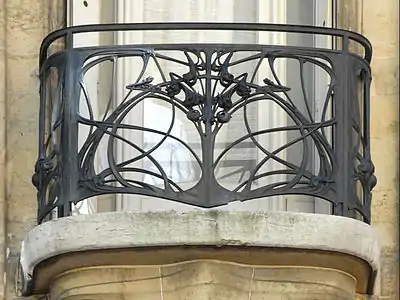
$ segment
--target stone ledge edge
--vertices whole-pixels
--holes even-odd
[[[371,226],[360,221],[339,216],[284,212],[258,212],[208,210],[210,211],[173,212],[134,212],[128,211],[72,216],[50,221],[35,227],[29,232],[21,245],[20,270],[20,279],[23,283],[22,290],[27,290],[35,267],[41,262],[52,257],[70,252],[90,250],[161,246],[177,246],[181,245],[200,246],[236,246],[322,250],[342,253],[357,257],[369,263],[373,271],[377,271],[379,266],[379,247],[378,238]]]

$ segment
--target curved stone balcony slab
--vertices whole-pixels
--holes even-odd
[[[23,294],[47,293],[52,288],[59,288],[67,283],[60,283],[61,278],[78,278],[88,272],[93,276],[103,276],[102,267],[113,271],[106,276],[111,283],[115,269],[124,269],[123,274],[135,273],[133,269],[147,270],[151,273],[176,264],[192,268],[197,265],[207,269],[219,268],[216,264],[227,266],[239,263],[244,273],[236,273],[239,277],[252,270],[268,269],[268,276],[279,281],[286,280],[293,281],[289,278],[300,272],[311,272],[315,274],[306,278],[319,278],[324,274],[337,274],[332,278],[333,286],[341,286],[340,280],[344,280],[351,286],[359,293],[370,293],[379,263],[379,249],[377,236],[369,225],[353,219],[338,216],[280,212],[224,212],[211,210],[185,213],[173,212],[118,212],[67,217],[47,222],[32,229],[22,243],[21,256],[21,276],[23,283]],[[335,276],[342,279],[335,280]]]

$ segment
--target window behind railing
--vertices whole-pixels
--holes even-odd
[[[114,4],[110,1],[90,2],[87,7],[76,1],[70,7],[70,25],[117,22],[122,23],[132,22],[211,21],[277,23],[331,26],[331,4],[329,0],[253,1],[144,1],[139,5],[119,0]],[[329,37],[270,32],[132,32],[83,34],[75,38],[75,46],[108,44],[177,43],[202,43],[206,42],[250,44],[270,44],[330,48],[331,42]],[[328,74],[321,68],[308,62],[301,62],[295,58],[282,57],[276,59],[272,70],[267,59],[260,63],[256,59],[231,68],[235,74],[248,73],[257,84],[267,77],[272,79],[275,71],[282,85],[292,87],[287,96],[295,101],[300,110],[314,119],[321,118],[330,79]],[[114,61],[105,61],[94,66],[85,74],[84,83],[91,100],[93,112],[100,118],[104,116],[104,111],[111,95],[112,105],[117,106],[127,93],[125,86],[132,83],[138,76],[143,63],[139,58],[125,57]],[[96,211],[129,210],[179,210],[196,209],[190,206],[134,195],[105,195],[83,201],[76,206],[76,213],[87,213]],[[265,155],[251,142],[243,142],[238,145],[219,162],[216,174],[221,185],[232,188],[245,180],[249,173]],[[163,166],[182,187],[189,188],[195,184],[200,175],[193,158],[175,141],[169,140],[154,154]],[[330,205],[312,196],[274,196],[266,201],[259,199],[241,203],[231,203],[225,209],[266,210],[272,209],[311,212],[330,213]],[[153,99],[140,104],[135,111],[128,114],[126,121],[150,128],[167,129],[171,120],[171,110],[161,102]],[[253,130],[257,128],[268,128],[291,125],[291,121],[280,107],[270,102],[261,102],[247,107],[248,124]],[[216,155],[238,136],[243,135],[246,129],[241,117],[233,118],[219,133],[216,143]],[[198,154],[201,150],[198,136],[185,116],[177,116],[173,130],[174,134],[188,143]],[[298,137],[294,131],[272,133],[256,137],[258,142],[271,151]],[[122,134],[145,149],[151,149],[161,138],[153,133],[124,130]],[[298,166],[303,157],[304,145],[297,143],[277,152],[278,157]],[[117,160],[124,161],[137,154],[134,149],[119,141],[116,151]],[[186,73],[185,67],[163,60],[160,67],[166,72]],[[99,171],[106,166],[107,147],[104,143],[95,159]],[[257,180],[256,184],[263,185],[288,179],[288,175],[280,174]],[[308,168],[317,171],[319,162],[317,150],[313,148],[309,153]],[[157,83],[161,76],[154,62],[150,62],[145,71]],[[283,166],[275,160],[270,160],[260,169],[260,173],[266,170],[279,171]],[[130,174],[132,178],[155,184],[157,180],[149,176]],[[242,51],[234,54],[232,60],[248,57],[255,53]],[[154,167],[147,159],[134,164],[150,170]],[[89,114],[82,93],[81,114]],[[80,136],[83,141],[89,129],[81,125]],[[167,55],[179,58],[180,53],[170,51]]]

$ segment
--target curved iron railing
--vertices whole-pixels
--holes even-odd
[[[71,205],[93,196],[122,193],[156,197],[207,208],[223,205],[230,202],[284,195],[306,195],[327,200],[332,204],[334,214],[351,217],[357,211],[369,224],[370,216],[371,190],[376,183],[369,145],[369,99],[371,47],[369,41],[359,34],[343,30],[291,25],[206,23],[149,23],[145,24],[125,24],[91,25],[66,28],[52,33],[43,40],[40,53],[41,100],[40,104],[39,153],[32,182],[38,189],[38,223],[45,221],[56,208],[59,217],[71,214]],[[159,44],[74,47],[74,35],[80,33],[130,31],[138,30],[219,30],[292,33],[331,36],[337,44],[336,49],[249,44]],[[96,116],[93,99],[84,80],[91,68],[105,62],[109,63],[111,72],[109,100],[101,117]],[[150,100],[160,103],[160,110],[154,110],[153,125],[161,115],[169,120],[164,129],[146,124],[146,120],[138,122],[133,111]],[[136,59],[137,77],[117,91],[116,77],[118,65],[125,64],[127,59]],[[323,98],[307,91],[307,70],[311,68],[315,77],[323,73],[326,79],[326,88]],[[296,67],[299,86],[292,87],[284,84],[289,74],[282,79],[277,66],[282,61]],[[65,51],[49,54],[49,48],[58,38],[65,38]],[[177,134],[176,128],[184,119],[194,139]],[[162,152],[165,147],[177,149],[174,156],[164,161],[157,151]],[[131,150],[129,157],[118,155],[118,148],[122,143]],[[170,166],[181,159],[198,172],[186,172],[185,165]],[[221,165],[239,167],[240,171],[220,173]],[[179,178],[190,177],[191,186],[181,185],[175,172],[182,173]],[[95,167],[99,151],[103,151],[103,168]],[[147,144],[143,143],[143,133],[157,137]],[[274,134],[280,134],[281,145],[269,142]],[[278,113],[281,119],[273,122],[269,108]],[[363,53],[350,51],[352,41]],[[142,133],[141,138],[134,138],[125,132]],[[225,129],[225,143],[217,142]],[[235,179],[226,184],[223,179],[230,176]],[[238,153],[242,153],[242,160],[233,159]],[[259,80],[261,71],[269,75]],[[168,64],[175,66],[164,70]]]

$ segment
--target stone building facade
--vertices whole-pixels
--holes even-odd
[[[50,32],[66,25],[67,7],[65,1],[55,0],[34,1],[22,0],[0,0],[0,150],[0,247],[0,278],[0,299],[24,299],[18,292],[18,277],[21,243],[31,229],[36,226],[36,193],[31,181],[33,167],[37,158],[38,116],[38,52],[41,41]],[[354,235],[343,241],[333,239],[325,244],[333,252],[349,247],[361,256],[369,257],[378,270],[373,299],[398,299],[399,292],[399,89],[399,5],[397,0],[386,0],[379,2],[372,0],[338,0],[336,13],[339,27],[361,33],[369,39],[373,46],[371,104],[371,131],[372,155],[379,183],[373,191],[372,212],[372,228],[379,236],[380,258],[375,260],[372,249],[366,249],[360,233],[366,233],[366,240],[370,241],[370,228],[358,227],[357,223],[342,223],[343,230],[355,229]],[[93,283],[104,278],[110,282],[122,277],[127,278],[161,271],[173,274],[182,269],[188,272],[201,269],[197,276],[223,282],[222,285],[245,285],[245,279],[258,267],[263,266],[263,254],[279,265],[279,255],[285,255],[286,259],[301,262],[295,272],[299,278],[304,278],[306,283],[297,282],[294,286],[284,285],[268,286],[269,290],[279,297],[297,290],[302,299],[326,299],[312,295],[311,291],[334,282],[332,290],[320,290],[333,299],[351,299],[335,292],[337,287],[354,289],[353,279],[343,265],[352,265],[350,261],[342,260],[334,255],[327,258],[320,254],[320,261],[337,261],[336,265],[325,266],[321,269],[304,268],[311,265],[306,254],[274,252],[279,242],[269,244],[259,236],[253,238],[250,232],[239,232],[238,225],[249,216],[238,213],[233,221],[228,214],[221,212],[214,221],[220,225],[220,238],[210,239],[207,243],[219,245],[222,240],[237,239],[243,244],[269,248],[268,253],[246,253],[242,259],[234,250],[229,249],[216,255],[197,253],[204,250],[191,250],[184,265],[175,265],[173,257],[180,256],[179,249],[153,249],[147,253],[136,253],[137,260],[128,263],[134,266],[144,261],[158,268],[144,267],[140,271],[129,268],[120,268],[128,262],[120,260],[119,267],[105,267],[110,261],[94,271],[89,267],[66,271],[56,279],[45,278],[47,272],[57,274],[50,264],[37,280],[45,286],[50,280],[52,284],[52,295],[57,295],[81,282]],[[281,215],[269,214],[250,221],[252,227],[260,230],[266,226],[264,222],[276,223],[285,228],[285,222],[303,222],[297,238],[289,226],[286,232],[279,230],[275,233],[298,245],[303,243],[303,249],[311,249],[314,241],[305,239],[300,241],[316,222],[321,225],[320,230],[332,230],[331,223],[321,221],[328,216],[314,215],[319,219],[303,221],[289,218],[285,213]],[[180,237],[175,244],[206,243],[202,240],[194,242],[188,234],[188,224],[195,219],[200,226],[192,229],[209,237],[213,236],[206,222],[214,217],[206,214],[176,216],[165,214],[165,218],[180,218],[181,227],[170,228]],[[125,214],[105,220],[96,216],[91,220],[79,219],[87,228],[103,226],[104,221],[113,222],[116,227],[128,237],[133,226],[139,233],[148,229],[140,227],[140,223],[130,223],[135,216]],[[164,232],[155,235],[153,240],[136,235],[137,243],[142,246],[163,245],[177,236],[169,236],[162,220],[148,216],[143,220],[153,232]],[[111,240],[110,248],[122,248],[107,257],[94,247],[93,260],[112,260],[125,255],[132,240],[113,240],[111,235],[105,231],[99,237],[102,241]],[[271,279],[288,278],[293,269],[287,270],[281,267],[264,275]],[[72,253],[85,246],[84,242],[94,245],[97,240],[83,235],[75,246],[67,245]],[[134,285],[109,287],[116,295],[123,289],[128,296],[136,293],[138,288]],[[46,232],[45,228],[34,232],[56,242],[55,228]],[[77,260],[87,260],[87,257],[65,258],[64,265]],[[228,278],[231,273],[241,274],[242,282]],[[78,300],[84,294],[96,294],[90,289],[75,294]],[[60,230],[68,231],[73,225],[66,222]],[[214,299],[226,299],[227,295],[222,292]],[[35,245],[37,251],[46,251],[40,244]],[[161,256],[170,257],[166,262],[155,258]],[[318,278],[328,278],[328,282],[320,282]],[[355,263],[354,269],[364,267]],[[230,234],[236,230],[239,236]],[[258,292],[266,288],[260,285]],[[54,263],[54,268],[63,267]],[[351,242],[355,245],[343,245]],[[357,295],[362,299],[367,296]]]

